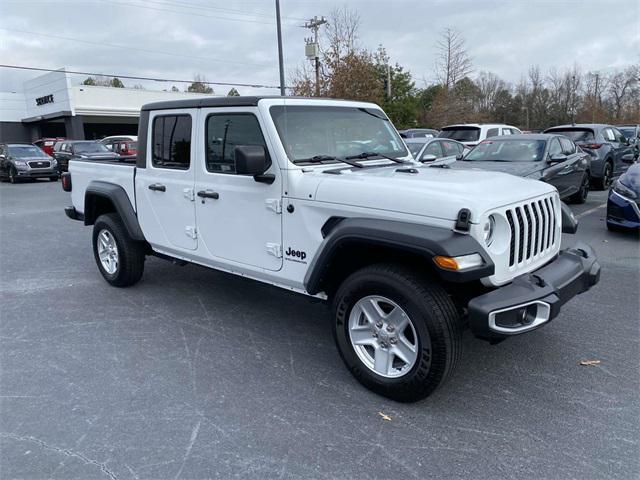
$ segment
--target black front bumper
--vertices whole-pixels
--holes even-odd
[[[58,171],[53,169],[47,170],[17,170],[16,178],[29,178],[33,179],[40,178],[56,178],[59,176]]]
[[[468,307],[469,325],[473,333],[478,337],[490,340],[498,340],[508,336],[533,330],[547,323],[558,315],[562,305],[577,295],[586,291],[599,282],[600,267],[593,249],[585,244],[579,242],[576,246],[562,251],[555,260],[538,270],[516,278],[509,284],[470,300]],[[524,319],[520,323],[513,321],[514,316],[522,310]],[[527,306],[534,311],[538,311],[541,316],[525,315]],[[500,324],[498,318],[504,318],[513,323]]]

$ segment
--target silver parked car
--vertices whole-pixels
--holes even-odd
[[[460,142],[453,140],[441,138],[408,138],[404,140],[415,160],[422,162],[453,163],[458,158],[462,158],[469,150]]]

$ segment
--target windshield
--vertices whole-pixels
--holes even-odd
[[[526,162],[539,161],[543,158],[546,142],[543,140],[500,140],[496,141],[483,141],[466,156],[463,160],[474,161],[492,161],[515,162]]]
[[[381,110],[350,107],[308,106],[272,106],[270,112],[283,145],[291,162],[303,162],[316,156],[346,157],[368,152],[372,152],[396,158],[408,156],[403,142]]]
[[[593,142],[595,138],[592,130],[582,129],[569,129],[565,130],[555,129],[545,131],[545,133],[551,133],[563,135],[569,138],[575,142]]]
[[[413,156],[416,157],[425,144],[423,143],[407,143],[407,147]]]
[[[107,153],[111,151],[104,145],[100,143],[96,142],[88,142],[86,143],[78,143],[73,146],[74,153]]]
[[[480,128],[476,127],[449,127],[445,128],[440,132],[439,137],[443,138],[447,138],[463,142],[468,142],[477,141],[480,136]]]
[[[50,157],[39,148],[35,146],[28,145],[20,146],[8,146],[8,152],[9,156],[14,158],[18,158],[39,157],[48,158]]]

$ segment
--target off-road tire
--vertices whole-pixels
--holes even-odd
[[[374,392],[400,402],[414,402],[429,396],[452,374],[460,356],[462,325],[455,306],[443,288],[430,278],[408,267],[397,264],[376,264],[357,271],[344,280],[333,297],[332,308],[334,337],[340,354],[347,367],[359,382]],[[356,354],[349,335],[349,318],[351,310],[358,300],[371,295],[380,295],[392,300],[406,312],[414,326],[418,337],[418,359],[410,370],[400,377],[389,378],[379,375],[364,364]]]
[[[127,287],[133,285],[139,281],[143,274],[145,258],[145,247],[143,243],[132,240],[129,236],[119,216],[113,213],[100,215],[96,220],[93,229],[92,241],[95,261],[101,274],[110,285],[117,287]],[[108,230],[115,240],[118,251],[118,265],[116,271],[112,274],[106,271],[102,264],[98,253],[97,240],[98,234],[104,229]]]

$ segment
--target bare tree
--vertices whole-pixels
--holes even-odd
[[[615,120],[621,120],[623,108],[628,98],[632,95],[634,88],[637,88],[638,80],[637,68],[632,67],[624,71],[618,72],[610,76],[608,89],[612,99],[614,110],[613,114]]]
[[[465,40],[459,32],[452,28],[448,27],[441,34],[440,39],[436,45],[438,52],[436,63],[436,74],[439,81],[445,88],[446,91],[451,90],[455,85],[460,80],[471,73],[472,69],[472,63],[465,47]]]
[[[186,91],[195,93],[212,94],[214,93],[213,89],[208,85],[205,76],[200,74],[195,74],[193,83],[188,86]]]
[[[497,98],[501,91],[505,90],[506,86],[505,82],[492,72],[481,71],[476,81],[476,85],[478,89],[477,109],[481,111],[490,112],[495,110]]]

